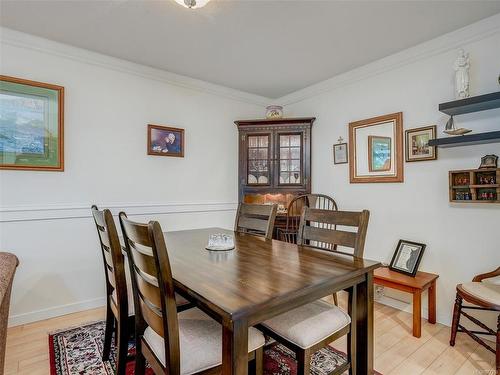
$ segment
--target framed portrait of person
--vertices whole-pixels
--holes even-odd
[[[398,272],[409,275],[414,277],[418,270],[419,265],[423,255],[426,245],[424,244],[404,240],[400,240],[394,254],[388,269]]]
[[[184,129],[150,124],[148,126],[147,155],[177,157],[184,157]]]

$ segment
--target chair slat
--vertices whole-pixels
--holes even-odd
[[[109,233],[107,231],[103,230],[99,230],[99,234],[102,245],[103,245],[110,250],[111,246],[109,237]]]
[[[355,227],[359,226],[360,220],[360,212],[337,211],[316,209],[311,208],[306,211],[305,220],[315,222],[336,225],[351,226]]]
[[[107,267],[106,269],[108,276],[108,280],[111,285],[112,285],[113,289],[116,289],[116,283],[115,276],[114,272]]]
[[[110,251],[105,248],[103,248],[103,253],[105,261],[108,266],[113,267],[113,263],[112,256],[110,252]]]
[[[239,227],[242,228],[250,230],[258,231],[264,234],[266,233],[268,225],[268,221],[260,219],[247,217],[241,217],[238,224]]]
[[[261,235],[267,238],[272,238],[272,234],[277,211],[277,205],[264,205],[240,203],[238,207],[235,223],[235,231],[244,232],[257,232],[255,234]]]
[[[268,217],[270,214],[272,209],[272,205],[258,204],[245,204],[241,206],[241,214],[248,215],[253,215],[264,216]]]
[[[140,251],[141,247],[151,248],[153,246],[149,237],[148,228],[147,224],[134,223],[134,225],[130,225],[126,228],[128,228],[128,237],[136,246]]]
[[[147,325],[151,327],[156,333],[162,337],[164,337],[163,323],[163,319],[160,311],[156,311],[153,309],[139,296],[139,302],[143,319],[146,321]]]
[[[154,259],[151,255],[144,253],[144,246],[139,251],[137,244],[133,243],[129,241],[130,250],[134,259],[134,262],[137,268],[143,272],[147,273],[147,274],[152,276],[157,275],[157,270],[156,265]]]
[[[357,233],[314,227],[308,226],[304,228],[303,235],[303,239],[308,240],[318,241],[319,243],[317,247],[332,247],[326,244],[328,244],[351,247],[355,248]]]
[[[161,308],[161,296],[157,280],[156,278],[146,275],[140,271],[136,269],[134,273],[136,278],[137,286],[138,289],[143,298],[153,305],[159,309]]]
[[[301,245],[307,245],[333,251],[337,251],[337,246],[340,246],[353,248],[353,255],[357,257],[363,257],[366,234],[369,217],[369,211],[365,210],[361,212],[347,212],[327,210],[322,210],[305,207],[302,212],[301,219],[297,236],[297,243]],[[357,227],[357,232],[353,232],[337,230],[337,226],[344,226]]]

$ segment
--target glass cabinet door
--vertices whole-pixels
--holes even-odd
[[[256,135],[247,135],[247,185],[270,185],[270,158],[271,152],[270,148],[271,144],[270,138],[270,134],[260,134]]]
[[[278,154],[279,162],[278,181],[279,185],[299,185],[304,183],[303,178],[303,146],[302,133],[294,134],[278,134],[278,145],[279,149]]]

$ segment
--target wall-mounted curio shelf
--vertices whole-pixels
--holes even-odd
[[[461,203],[500,203],[500,168],[482,168],[484,169],[458,170],[449,172],[449,198],[450,202]]]

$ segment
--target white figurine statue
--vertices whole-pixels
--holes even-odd
[[[459,55],[454,64],[455,74],[455,93],[456,99],[461,99],[469,97],[469,67],[470,69],[469,55],[465,53],[463,49],[459,49]]]

